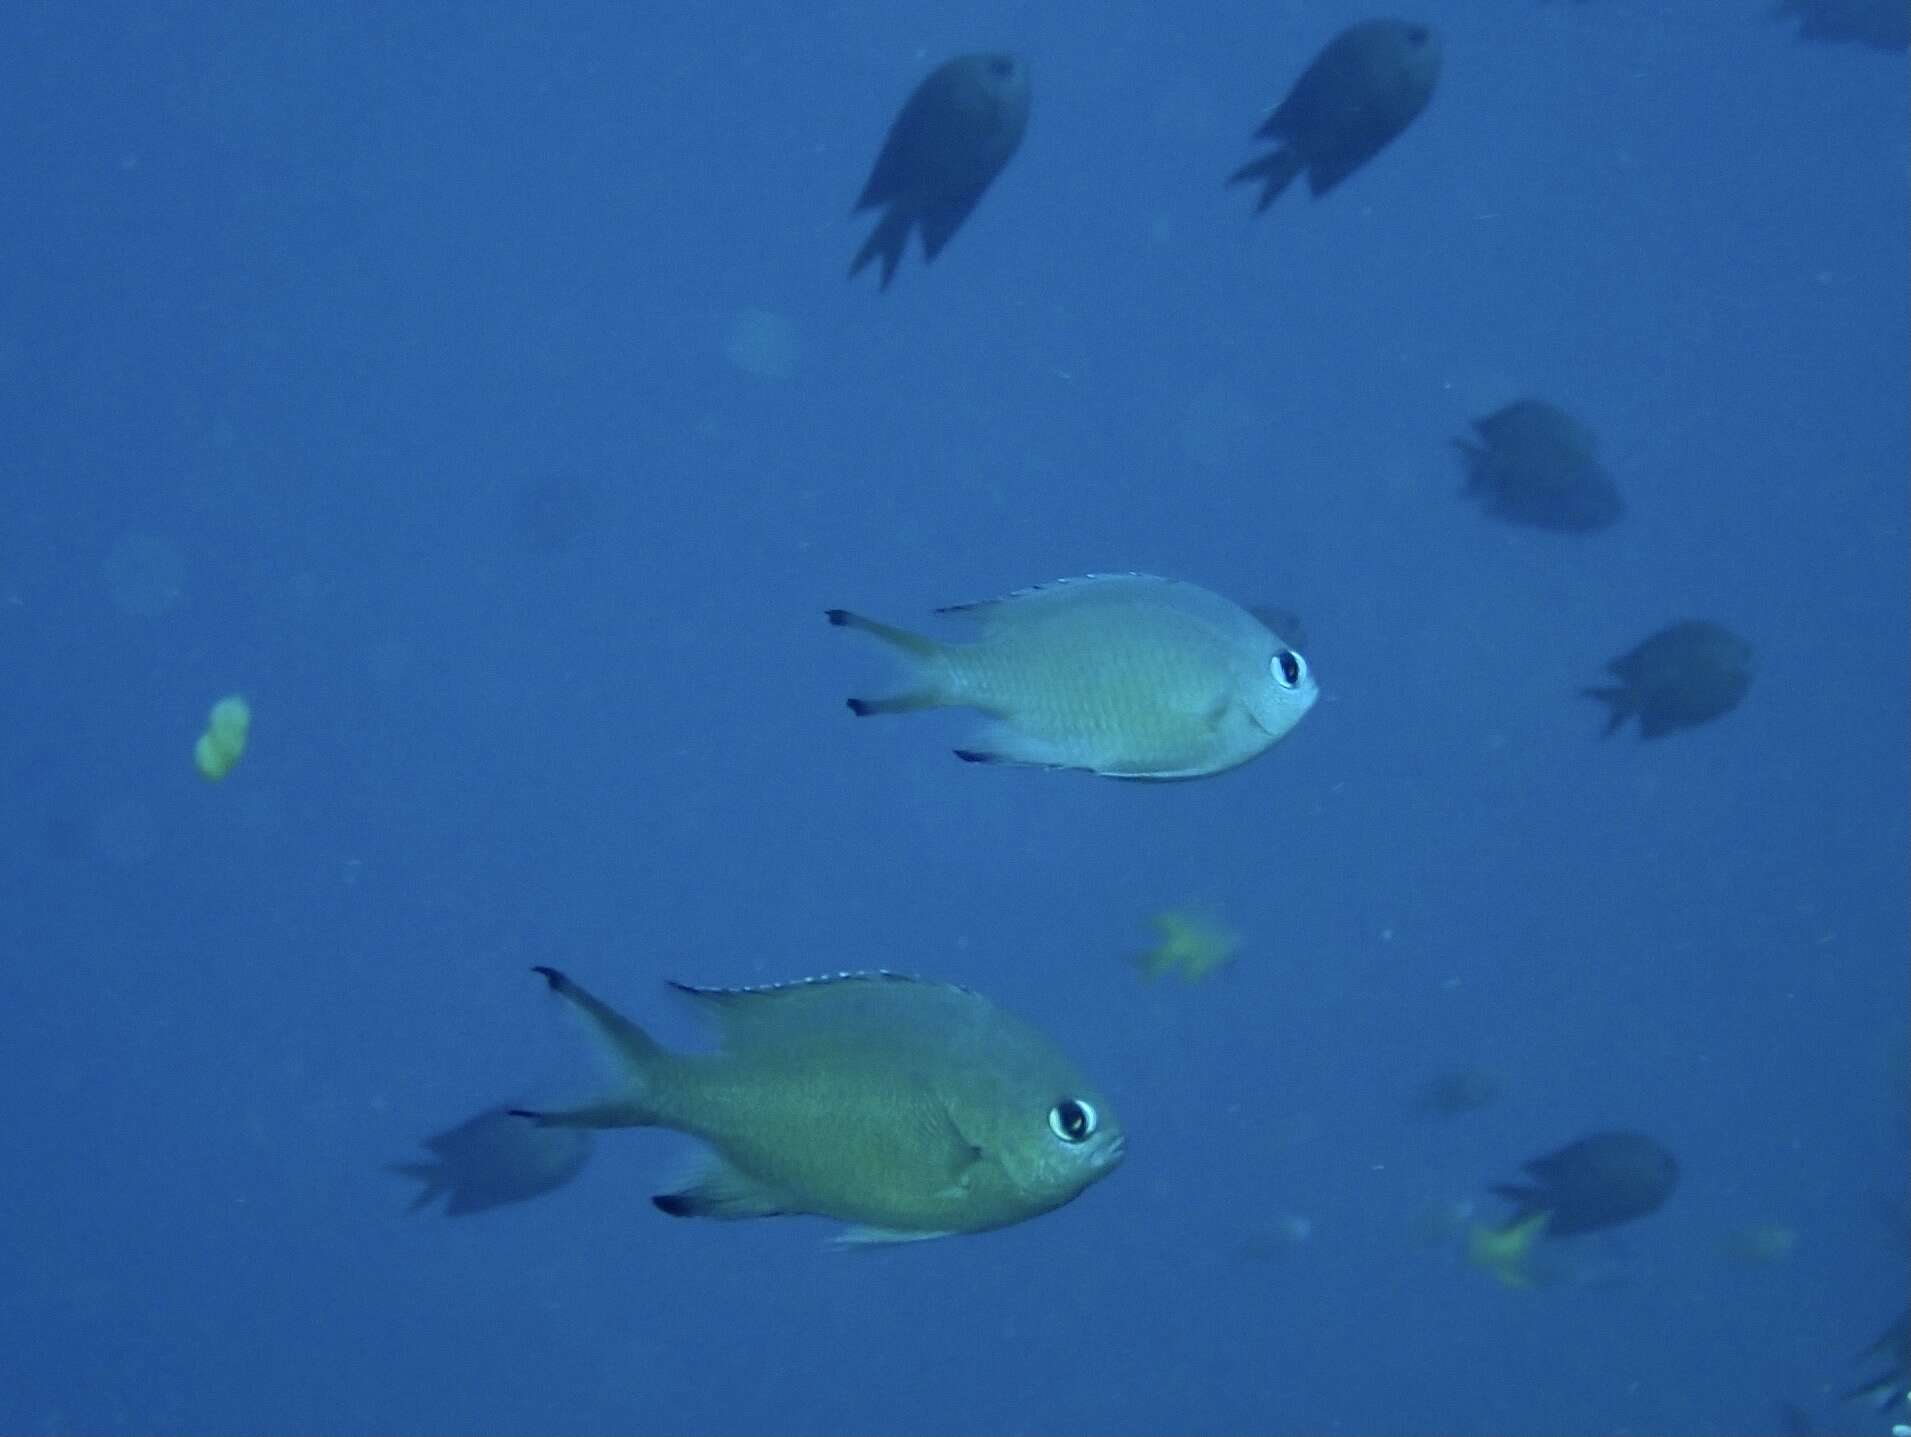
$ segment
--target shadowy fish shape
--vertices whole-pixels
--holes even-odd
[[[882,218],[849,267],[852,278],[877,256],[882,258],[881,287],[886,290],[900,262],[912,227],[921,233],[926,264],[936,258],[1019,147],[1026,128],[1031,97],[1027,67],[1017,56],[999,53],[966,55],[944,62],[918,85],[894,122],[853,212],[883,208]]]
[[[1581,693],[1609,704],[1608,736],[1636,713],[1643,738],[1650,739],[1717,718],[1737,706],[1748,691],[1755,667],[1751,645],[1728,630],[1710,621],[1686,620],[1664,628],[1605,666],[1621,681],[1619,685],[1584,688]]]
[[[1246,609],[1197,585],[1142,573],[1064,579],[992,600],[937,610],[969,616],[981,629],[974,641],[945,643],[837,609],[826,611],[831,624],[870,633],[903,656],[914,686],[892,698],[848,700],[857,716],[962,706],[982,711],[990,721],[971,745],[955,751],[965,761],[1081,770],[1124,779],[1187,779],[1218,773],[1254,758],[1288,733],[1317,699],[1317,687],[1302,657]]]
[[[1422,1117],[1450,1118],[1478,1111],[1497,1101],[1504,1085],[1496,1074],[1477,1068],[1461,1068],[1436,1074],[1424,1083],[1416,1096],[1414,1111]]]
[[[1480,500],[1489,514],[1501,519],[1557,531],[1586,532],[1607,528],[1621,518],[1625,507],[1614,482],[1597,457],[1594,436],[1580,421],[1545,401],[1524,398],[1472,423],[1479,440],[1464,437],[1453,440],[1466,468],[1465,493]]]
[[[1307,68],[1256,133],[1259,138],[1278,142],[1279,148],[1244,165],[1230,177],[1229,184],[1257,181],[1263,186],[1255,211],[1264,210],[1304,170],[1313,196],[1325,195],[1389,144],[1423,111],[1432,95],[1442,66],[1439,37],[1427,25],[1389,19],[1360,22],[1337,34]]]
[[[1863,1402],[1880,1412],[1896,1412],[1899,1421],[1911,1421],[1911,1309],[1907,1309],[1890,1324],[1875,1342],[1865,1349],[1861,1357],[1880,1364],[1870,1377],[1841,1395],[1841,1401]]]
[[[391,1164],[390,1170],[424,1184],[411,1205],[415,1211],[446,1195],[446,1215],[456,1217],[540,1196],[568,1184],[585,1166],[592,1148],[591,1134],[582,1130],[541,1127],[503,1107],[493,1107],[423,1142],[433,1155],[430,1161]]]
[[[1854,43],[1889,52],[1911,50],[1911,6],[1904,0],[1781,0],[1776,12],[1781,19],[1797,20],[1797,39],[1803,42]]]
[[[1040,1031],[968,989],[886,973],[844,974],[763,988],[705,989],[673,984],[715,1022],[721,1041],[715,1054],[681,1054],[665,1050],[632,1022],[552,968],[535,970],[588,1020],[623,1070],[623,1085],[594,1103],[567,1111],[526,1114],[545,1126],[580,1128],[660,1126],[701,1138],[711,1151],[687,1187],[652,1198],[666,1214],[732,1219],[808,1213],[857,1225],[840,1240],[849,1243],[906,1241],[1004,1227],[1062,1206],[1119,1164],[1126,1139],[1111,1106]]]
[[[1594,1134],[1522,1165],[1532,1181],[1496,1184],[1490,1189],[1517,1208],[1502,1227],[1515,1227],[1544,1215],[1546,1235],[1557,1239],[1633,1222],[1659,1209],[1677,1186],[1678,1166],[1671,1152],[1650,1137],[1625,1131]]]

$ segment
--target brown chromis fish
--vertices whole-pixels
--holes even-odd
[[[1263,186],[1256,212],[1269,206],[1298,175],[1305,172],[1313,196],[1325,195],[1382,150],[1420,114],[1430,100],[1442,65],[1439,37],[1424,24],[1384,19],[1357,23],[1339,33],[1312,62],[1257,132],[1257,137],[1277,142],[1279,148],[1246,164],[1230,177],[1229,184],[1257,181]]]
[[[1477,438],[1455,438],[1466,472],[1465,493],[1479,500],[1489,514],[1499,519],[1562,532],[1590,532],[1608,528],[1624,515],[1624,504],[1616,485],[1597,456],[1594,436],[1583,423],[1545,400],[1521,399],[1473,422]]]
[[[946,61],[920,83],[894,122],[853,213],[879,207],[885,212],[848,271],[852,278],[879,255],[882,261],[880,287],[886,290],[900,262],[912,228],[921,233],[925,262],[933,261],[964,222],[1021,143],[1028,119],[1030,95],[1027,67],[1018,57],[1006,54],[974,54]]]
[[[1605,666],[1620,681],[1618,685],[1584,688],[1583,695],[1604,701],[1610,709],[1606,733],[1610,735],[1636,714],[1643,738],[1650,739],[1712,720],[1734,709],[1748,692],[1754,671],[1754,654],[1748,642],[1714,622],[1688,619],[1666,627]]]
[[[1139,573],[1065,579],[988,601],[938,610],[974,619],[980,634],[970,642],[942,642],[838,609],[827,611],[831,624],[871,633],[905,658],[913,686],[890,698],[848,700],[858,716],[950,707],[975,708],[990,718],[980,735],[956,754],[967,761],[1082,770],[1110,777],[1155,780],[1185,779],[1215,774],[1253,759],[1287,734],[1315,702],[1319,691],[1303,657],[1241,605],[1193,584]]]
[[[808,1213],[854,1224],[845,1243],[894,1242],[989,1230],[1024,1221],[1067,1203],[1120,1163],[1126,1139],[1110,1104],[1040,1031],[966,988],[887,973],[845,974],[762,988],[706,989],[673,984],[715,1022],[721,1047],[709,1054],[673,1053],[555,969],[535,969],[588,1020],[622,1069],[623,1085],[591,1104],[567,1111],[520,1113],[545,1126],[575,1128],[658,1126],[703,1139],[711,1152],[687,1186],[652,1198],[669,1215],[734,1219]]]

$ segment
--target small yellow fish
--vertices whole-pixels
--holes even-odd
[[[971,642],[943,642],[838,609],[826,611],[831,624],[872,634],[905,659],[913,681],[908,691],[885,698],[848,700],[858,717],[955,706],[978,710],[990,719],[975,741],[955,752],[964,761],[1081,770],[1116,778],[1156,780],[1189,779],[1219,773],[1255,758],[1287,734],[1314,704],[1319,693],[1305,661],[1290,645],[1239,604],[1191,583],[1141,573],[1072,578],[941,611],[974,620],[980,632]]]
[[[1476,1224],[1469,1230],[1467,1252],[1469,1262],[1487,1272],[1505,1287],[1518,1290],[1530,1289],[1537,1284],[1531,1261],[1534,1244],[1544,1234],[1551,1216],[1549,1212],[1538,1212],[1505,1225],[1495,1226]]]
[[[248,740],[251,715],[248,703],[242,696],[234,695],[219,700],[212,708],[207,729],[197,741],[194,753],[196,766],[203,777],[212,783],[223,779],[243,756]]]
[[[1133,959],[1144,978],[1152,981],[1173,971],[1187,984],[1200,981],[1234,960],[1240,943],[1237,935],[1196,915],[1183,911],[1169,910],[1153,914],[1149,921],[1157,933],[1157,943]]]

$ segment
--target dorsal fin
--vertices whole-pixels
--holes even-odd
[[[771,985],[731,987],[700,987],[673,981],[670,986],[694,1001],[715,1022],[727,1049],[758,1043],[805,1044],[817,1037],[832,1038],[858,1032],[892,1035],[899,1029],[951,1014],[989,1009],[988,999],[957,985],[881,969],[820,975]]]
[[[1059,591],[1085,588],[1114,581],[1142,581],[1148,583],[1173,583],[1158,576],[1135,571],[1110,573],[1099,573],[1062,578],[1026,586],[991,598],[938,607],[934,612],[946,614],[966,613],[979,615],[996,607]]]

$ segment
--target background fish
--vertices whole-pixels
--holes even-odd
[[[1642,737],[1649,739],[1715,719],[1737,706],[1748,690],[1753,674],[1753,651],[1748,643],[1722,626],[1707,621],[1687,620],[1661,630],[1605,666],[1622,681],[1616,686],[1587,687],[1581,692],[1610,706],[1607,734],[1613,733],[1630,717],[1638,715]]]
[[[1307,68],[1257,132],[1258,137],[1279,142],[1279,148],[1239,168],[1228,183],[1259,181],[1263,187],[1255,209],[1263,210],[1304,170],[1316,198],[1329,192],[1394,139],[1426,108],[1442,66],[1438,37],[1426,25],[1385,19],[1357,23],[1334,37]]]
[[[919,84],[895,120],[852,213],[883,207],[883,216],[850,265],[851,278],[879,254],[882,259],[881,288],[889,287],[913,227],[921,232],[925,261],[934,261],[1020,145],[1027,123],[1030,95],[1027,65],[1009,54],[973,54],[946,61]]]
[[[1594,436],[1584,424],[1549,402],[1523,398],[1473,422],[1479,441],[1463,437],[1453,440],[1466,468],[1466,493],[1480,500],[1489,514],[1502,519],[1560,531],[1590,531],[1607,528],[1622,516],[1625,508],[1616,485],[1597,457]]]
[[[588,1130],[542,1127],[500,1106],[489,1109],[423,1142],[433,1157],[428,1161],[392,1164],[390,1171],[420,1181],[422,1185],[411,1206],[416,1211],[444,1195],[447,1216],[461,1216],[540,1196],[568,1184],[586,1166],[593,1143]]]
[[[999,599],[938,610],[973,617],[982,632],[973,643],[944,643],[837,609],[828,611],[830,623],[871,633],[906,658],[914,687],[890,698],[848,700],[858,716],[945,707],[974,707],[992,720],[973,743],[957,752],[964,760],[1076,769],[1131,779],[1182,779],[1217,773],[1253,758],[1289,732],[1317,699],[1317,688],[1302,657],[1240,605],[1193,584],[1141,574],[1089,576],[1022,590]]]
[[[652,1199],[666,1214],[734,1219],[805,1213],[857,1224],[844,1241],[895,1241],[993,1229],[1024,1220],[1068,1202],[1120,1162],[1126,1140],[1110,1104],[1039,1031],[968,989],[885,973],[847,974],[766,988],[702,989],[679,986],[717,1024],[722,1050],[705,1056],[670,1053],[617,1012],[551,968],[537,968],[552,988],[585,1014],[623,1068],[624,1086],[594,1104],[563,1112],[525,1114],[546,1125],[588,1128],[658,1125],[704,1139],[712,1152],[688,1186]]]
[[[1776,11],[1781,18],[1797,21],[1797,38],[1803,42],[1854,43],[1889,52],[1911,49],[1911,7],[1902,0],[1781,0]]]
[[[1677,1185],[1678,1165],[1671,1152],[1652,1138],[1631,1132],[1606,1132],[1589,1136],[1522,1165],[1529,1181],[1495,1184],[1491,1191],[1516,1205],[1505,1226],[1517,1226],[1540,1214],[1547,1215],[1546,1234],[1552,1237],[1566,1237],[1632,1222],[1659,1209]]]

